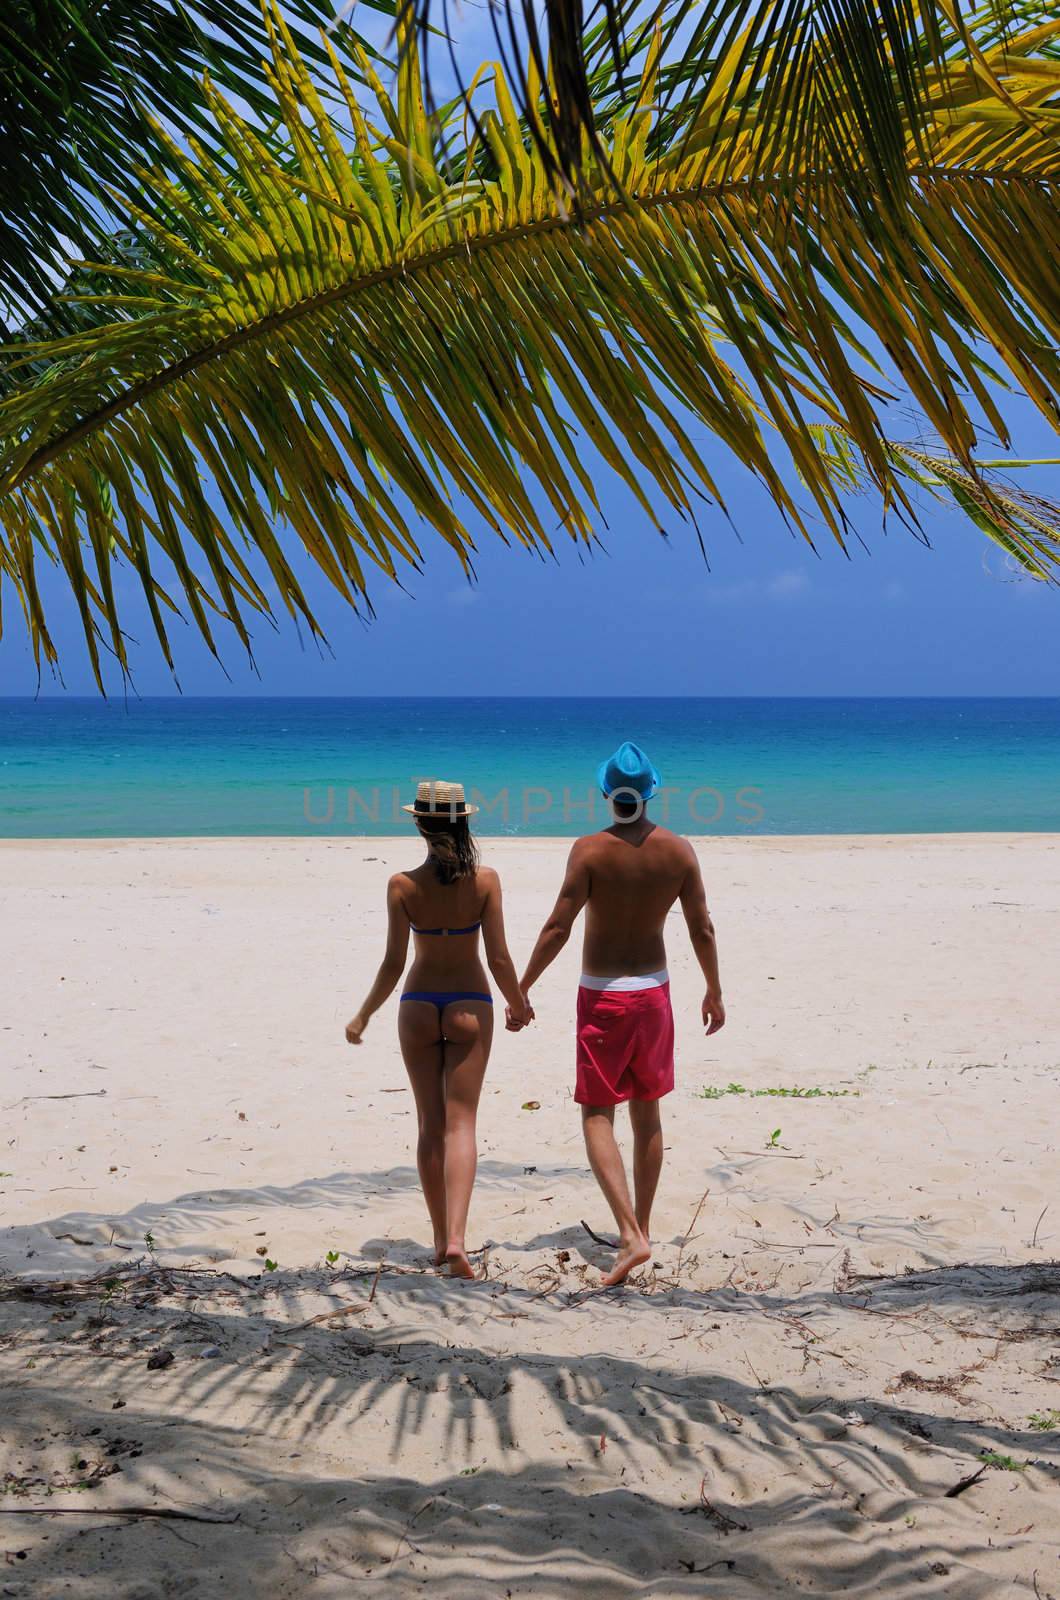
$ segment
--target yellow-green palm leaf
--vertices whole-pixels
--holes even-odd
[[[1043,48],[1060,26],[1008,36],[922,77],[934,114],[908,131],[906,194],[882,193],[871,177],[831,172],[820,150],[802,175],[772,169],[769,129],[741,99],[742,46],[717,59],[680,135],[655,147],[657,48],[648,48],[637,102],[610,122],[604,151],[587,154],[580,212],[572,214],[496,69],[466,147],[426,116],[416,51],[407,38],[393,97],[365,58],[333,63],[326,99],[273,12],[272,80],[287,139],[267,142],[211,89],[218,156],[171,146],[168,171],[141,172],[115,206],[168,270],[93,267],[91,314],[113,319],[44,346],[9,349],[10,377],[26,376],[0,405],[0,557],[44,658],[54,654],[35,576],[40,556],[60,562],[76,595],[96,669],[100,638],[126,663],[112,573],[119,562],[136,568],[168,657],[158,558],[210,644],[218,611],[248,640],[246,613],[268,608],[258,552],[284,605],[315,625],[290,558],[292,533],[344,596],[363,600],[372,567],[392,576],[421,559],[420,525],[440,535],[466,564],[469,510],[499,535],[544,550],[556,535],[592,540],[598,491],[584,439],[655,520],[659,503],[691,522],[696,508],[719,499],[713,464],[724,447],[759,477],[785,515],[809,537],[797,473],[817,522],[844,540],[844,491],[813,426],[842,427],[866,480],[902,509],[912,464],[888,443],[887,383],[899,378],[985,514],[1035,577],[1050,574],[1060,549],[1048,519],[1016,519],[975,468],[976,415],[1005,437],[986,358],[1057,423],[1060,317],[1055,263],[1060,253],[1060,66]],[[868,331],[886,351],[891,373],[876,373],[859,340]],[[349,86],[354,71],[375,89],[377,105],[364,109]],[[802,92],[797,59],[790,62],[792,98]]]

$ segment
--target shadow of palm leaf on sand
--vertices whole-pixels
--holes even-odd
[[[426,1582],[442,1600],[712,1594],[738,1600],[793,1591],[975,1600],[1034,1591],[1032,1574],[1056,1571],[1057,1432],[1029,1421],[1051,1403],[1060,1308],[1060,1263],[949,1264],[889,1276],[855,1271],[844,1236],[826,1234],[815,1255],[782,1244],[710,1251],[679,1238],[659,1251],[658,1270],[622,1291],[602,1294],[591,1266],[605,1259],[574,1220],[521,1241],[502,1216],[483,1281],[461,1286],[422,1270],[417,1240],[375,1233],[343,1255],[337,1269],[236,1273],[189,1264],[227,1257],[284,1214],[340,1218],[346,1240],[360,1238],[390,1193],[406,1207],[416,1174],[401,1168],[329,1175],[286,1186],[205,1188],[115,1214],[78,1212],[34,1226],[41,1243],[62,1244],[45,1279],[27,1277],[27,1229],[0,1234],[0,1408],[0,1537],[14,1554],[13,1593],[50,1600],[76,1572],[86,1595],[146,1600],[194,1591],[212,1597],[220,1570],[237,1600],[348,1596],[382,1581],[412,1595]],[[529,1186],[540,1201],[567,1182],[565,1216],[584,1181],[580,1166],[528,1172],[513,1163],[483,1162],[482,1188],[518,1210]],[[201,1508],[222,1522],[107,1521],[102,1511],[129,1505]],[[94,1466],[121,1465],[85,1492],[75,1482]],[[146,1232],[156,1236],[158,1260],[141,1257]],[[48,1513],[36,1519],[7,1513],[32,1503]]]
[[[218,1263],[232,1258],[234,1246],[225,1241],[221,1230],[258,1220],[269,1220],[283,1210],[320,1212],[321,1217],[355,1227],[362,1216],[375,1215],[388,1198],[419,1191],[419,1179],[413,1166],[400,1165],[371,1172],[338,1172],[289,1184],[234,1187],[223,1185],[196,1187],[165,1201],[145,1200],[126,1210],[73,1210],[40,1222],[0,1228],[0,1270],[38,1272],[41,1258],[47,1256],[48,1271],[71,1274],[93,1266],[84,1250],[110,1251],[116,1264],[131,1253],[140,1253],[149,1234],[166,1259]],[[582,1167],[554,1166],[540,1172],[515,1164],[486,1160],[480,1163],[476,1186],[483,1192],[524,1196],[563,1181],[584,1176]]]
[[[924,1269],[908,1269],[902,1274],[878,1274],[850,1273],[845,1280],[848,1292],[869,1294],[878,1301],[914,1307],[929,1303],[1000,1301],[1015,1297],[1036,1296],[1056,1304],[1060,1299],[1060,1262],[1052,1260],[1034,1260],[1023,1262],[989,1263],[966,1262]]]
[[[105,1573],[107,1600],[161,1600],[172,1593],[218,1595],[218,1576],[236,1600],[302,1600],[307,1593],[333,1600],[363,1593],[418,1594],[426,1587],[444,1600],[495,1600],[498,1595],[534,1600],[711,1596],[732,1600],[788,1595],[805,1571],[829,1592],[903,1600],[960,1596],[962,1600],[986,1600],[997,1591],[994,1578],[977,1570],[975,1544],[949,1538],[865,1545],[850,1516],[843,1518],[800,1495],[778,1498],[769,1524],[755,1531],[724,1527],[707,1510],[674,1506],[649,1493],[616,1487],[591,1468],[576,1477],[563,1468],[536,1466],[508,1472],[482,1468],[475,1476],[340,1476],[322,1465],[314,1476],[248,1463],[241,1439],[221,1428],[190,1441],[173,1440],[174,1470],[192,1472],[205,1459],[207,1472],[228,1484],[223,1522],[199,1526],[99,1519],[91,1531],[59,1526],[50,1549],[34,1548],[19,1574],[26,1586],[8,1591],[53,1600],[71,1574]]]
[[[348,1256],[348,1239],[369,1219],[384,1226],[391,1204],[406,1230],[408,1200],[418,1192],[418,1176],[410,1164],[364,1172],[340,1171],[283,1185],[209,1185],[192,1188],[166,1200],[147,1199],[127,1209],[71,1210],[45,1220],[0,1229],[0,1271],[74,1275],[108,1259],[116,1264],[142,1253],[146,1237],[171,1264],[251,1262],[262,1233],[288,1224],[301,1242],[300,1260],[306,1260],[305,1236],[317,1236],[321,1255],[332,1245]],[[587,1168],[581,1164],[525,1165],[488,1159],[479,1163],[476,1243],[523,1259],[550,1248],[575,1250],[595,1266],[603,1265],[607,1257],[587,1248],[588,1238],[579,1221],[598,1201]],[[744,1257],[768,1267],[774,1260],[792,1267],[804,1259],[828,1266],[841,1260],[844,1249],[887,1250],[892,1261],[919,1254],[919,1266],[940,1244],[921,1220],[900,1214],[847,1216],[843,1221],[816,1214],[801,1203],[784,1202],[788,1236],[756,1235],[754,1227],[711,1233],[710,1278],[719,1264]],[[376,1261],[396,1244],[401,1265],[427,1257],[429,1245],[394,1231],[373,1236],[361,1248]],[[555,1228],[521,1237],[520,1218],[534,1204],[554,1201]],[[681,1234],[659,1245],[661,1259],[683,1250]],[[761,1202],[762,1194],[753,1187],[729,1189],[728,1196]],[[704,1183],[721,1172],[717,1166],[705,1170]],[[610,1232],[611,1223],[598,1217],[599,1231]],[[697,1245],[698,1235],[691,1242],[686,1262]]]
[[[68,1473],[71,1453],[89,1463],[119,1437],[143,1450],[91,1492],[92,1511],[133,1503],[203,1507],[237,1520],[198,1526],[96,1522],[58,1511],[47,1544],[17,1516],[2,1518],[29,1550],[16,1577],[48,1600],[64,1570],[107,1576],[107,1594],[122,1597],[122,1571],[140,1560],[159,1582],[128,1593],[165,1596],[176,1574],[240,1573],[232,1593],[267,1600],[313,1592],[338,1595],[383,1580],[413,1594],[425,1577],[444,1597],[663,1594],[771,1595],[802,1588],[904,1599],[914,1594],[980,1600],[1025,1584],[996,1535],[1039,1521],[1045,1529],[1060,1483],[1056,1437],[1007,1424],[957,1384],[871,1393],[843,1366],[827,1376],[811,1364],[795,1379],[759,1385],[732,1372],[746,1316],[774,1316],[768,1295],[737,1312],[691,1290],[566,1301],[487,1281],[464,1287],[412,1273],[304,1273],[250,1283],[218,1273],[173,1273],[157,1269],[63,1287],[10,1279],[3,1283],[4,1469],[17,1475]],[[1010,1308],[1056,1318],[1058,1267],[1034,1264],[995,1270],[999,1292],[983,1315],[983,1338],[1004,1338]],[[861,1301],[833,1290],[831,1312],[881,1337],[878,1318],[864,1314],[875,1290],[859,1284]],[[983,1449],[1017,1469],[991,1468],[961,1497],[949,1492],[979,1469]],[[646,1304],[667,1315],[648,1324],[653,1348],[632,1357]],[[151,1371],[146,1360],[158,1348],[174,1352],[171,1366]],[[907,1357],[912,1328],[900,1323],[895,1365]],[[1034,1560],[1055,1563],[1057,1551],[1046,1544]],[[789,1316],[813,1312],[794,1300]]]
[[[117,1434],[143,1451],[94,1491],[91,1510],[132,1503],[208,1508],[232,1521],[183,1527],[95,1523],[92,1538],[62,1523],[19,1572],[44,1597],[59,1572],[112,1572],[117,1596],[125,1563],[156,1573],[239,1571],[234,1593],[278,1600],[312,1577],[336,1584],[388,1580],[411,1594],[424,1576],[445,1596],[512,1595],[715,1594],[737,1597],[789,1592],[793,1584],[833,1593],[983,1597],[999,1592],[987,1551],[1000,1499],[988,1479],[974,1511],[945,1493],[975,1466],[977,1451],[1028,1449],[1032,1436],[867,1399],[852,1409],[849,1397],[783,1387],[765,1393],[728,1378],[605,1356],[587,1366],[567,1358],[506,1354],[412,1337],[399,1328],[371,1339],[312,1326],[295,1349],[287,1322],[269,1321],[265,1343],[248,1352],[241,1320],[212,1316],[227,1351],[221,1361],[197,1362],[179,1344],[187,1329],[183,1309],[155,1307],[151,1333],[181,1354],[161,1380],[151,1380],[141,1360],[104,1384],[71,1381],[81,1364],[39,1354],[33,1388],[13,1397],[6,1430],[8,1452],[31,1454],[48,1433],[89,1458]],[[429,1459],[418,1443],[437,1410],[448,1416],[441,1453]],[[663,1467],[684,1486],[669,1500],[653,1487]],[[178,1537],[191,1544],[198,1558],[172,1552]],[[134,1590],[144,1597],[174,1592],[161,1585]],[[125,1401],[117,1418],[111,1410],[116,1383]],[[1041,1489],[1057,1490],[1043,1465]]]

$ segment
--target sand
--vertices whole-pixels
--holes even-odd
[[[1060,842],[1048,836],[706,840],[699,845],[720,937],[729,1025],[708,1041],[697,1025],[701,986],[677,918],[670,937],[680,1085],[666,1107],[667,1156],[655,1221],[655,1269],[620,1292],[595,1292],[609,1254],[588,1236],[611,1225],[586,1167],[571,1093],[575,944],[538,986],[536,1028],[497,1040],[481,1109],[481,1173],[468,1240],[488,1276],[464,1287],[422,1270],[428,1234],[412,1163],[413,1118],[387,1005],[355,1053],[342,1035],[379,959],[386,875],[413,855],[407,840],[6,843],[0,981],[0,1595],[148,1600],[177,1594],[255,1600],[428,1592],[454,1600],[524,1597],[837,1595],[1060,1598],[1060,1187],[1058,1181]],[[523,959],[558,884],[564,841],[486,842],[504,878],[513,951]],[[823,1090],[810,1098],[701,1093],[727,1087]]]

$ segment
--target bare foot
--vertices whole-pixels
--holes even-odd
[[[615,1266],[602,1279],[603,1287],[609,1287],[623,1283],[631,1271],[637,1267],[646,1264],[651,1258],[651,1247],[647,1237],[641,1236],[630,1241],[621,1243]]]
[[[443,1266],[446,1260],[447,1252],[447,1243],[444,1241],[435,1241],[434,1252],[434,1265],[439,1268]]]
[[[450,1277],[456,1277],[466,1279],[474,1279],[475,1273],[464,1248],[460,1246],[449,1246],[444,1253],[444,1262],[448,1265]]]

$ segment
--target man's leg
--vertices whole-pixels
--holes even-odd
[[[638,1222],[631,1201],[623,1162],[614,1134],[614,1108],[610,1106],[586,1106],[582,1106],[583,1128],[587,1152],[593,1172],[613,1213],[620,1235],[619,1252],[615,1267],[602,1279],[605,1287],[621,1283],[634,1268],[650,1260],[651,1252],[650,1245]]]
[[[629,1106],[634,1142],[633,1169],[634,1176],[635,1216],[638,1227],[646,1238],[650,1237],[650,1216],[663,1162],[663,1140],[658,1100],[645,1101],[631,1100]]]

